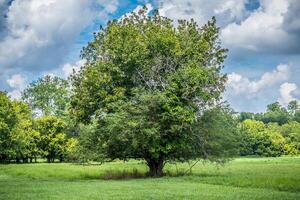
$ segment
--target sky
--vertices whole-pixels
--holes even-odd
[[[136,0],[132,1],[114,0],[0,0],[0,90],[5,90],[14,99],[20,98],[22,90],[31,82],[42,76],[49,74],[56,75],[66,78],[72,71],[80,68],[85,62],[79,58],[80,51],[93,37],[93,32],[97,31],[101,25],[105,26],[108,20],[120,18],[125,14],[137,10],[145,5],[150,9],[159,9],[160,14],[174,20],[195,18],[199,25],[205,24],[212,16],[216,17],[220,32],[220,38],[224,47],[229,49],[228,56],[225,62],[223,72],[228,74],[228,79],[223,97],[236,111],[263,112],[268,104],[278,101],[285,106],[292,100],[300,101],[300,0],[294,0],[147,0]]]

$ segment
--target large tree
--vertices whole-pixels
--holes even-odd
[[[82,52],[82,57],[87,60],[87,63],[78,74],[73,75],[73,95],[71,99],[72,113],[80,121],[86,123],[97,121],[98,126],[93,134],[89,134],[91,145],[86,146],[95,150],[104,159],[119,159],[140,158],[146,161],[151,176],[163,176],[163,165],[169,161],[184,161],[189,159],[202,158],[220,162],[232,155],[234,132],[234,121],[229,110],[220,106],[216,106],[224,89],[226,75],[221,73],[222,65],[227,50],[222,48],[218,37],[219,31],[214,18],[201,28],[193,21],[180,20],[175,27],[173,21],[154,12],[151,16],[146,15],[148,9],[144,8],[121,19],[109,22],[106,27],[101,29]]]

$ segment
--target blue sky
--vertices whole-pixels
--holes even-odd
[[[137,0],[133,1],[107,0],[0,0],[0,90],[6,90],[12,98],[19,98],[21,92],[27,84],[41,76],[51,74],[67,77],[73,68],[77,69],[85,63],[79,57],[79,52],[92,38],[93,32],[98,30],[100,25],[105,25],[108,20],[118,18],[127,13],[137,9],[145,4],[151,9],[158,8],[161,14],[175,20],[183,18],[188,19],[193,18],[201,25],[213,16],[216,16],[220,30],[220,36],[223,46],[230,50],[225,65],[224,72],[228,73],[229,78],[224,97],[236,111],[247,111],[260,112],[264,110],[267,104],[278,101],[285,106],[291,100],[300,100],[300,1],[296,0],[166,0]]]

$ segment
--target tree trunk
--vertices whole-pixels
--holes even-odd
[[[147,164],[149,168],[149,176],[154,177],[162,177],[163,175],[164,160],[160,159],[160,160],[147,159]]]

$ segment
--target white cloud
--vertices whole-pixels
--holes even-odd
[[[89,25],[96,18],[100,16],[104,17],[99,20],[105,20],[108,13],[115,12],[119,1],[113,0],[99,0],[95,1],[91,0],[29,0],[14,0],[10,6],[6,14],[5,23],[5,36],[0,39],[0,66],[2,71],[13,68],[18,68],[24,71],[44,71],[52,69],[60,65],[82,30]]]
[[[8,91],[8,96],[12,99],[18,100],[21,99],[22,95],[22,94],[21,90],[15,89],[13,90],[9,92]]]
[[[240,49],[252,52],[265,53],[299,53],[300,49],[299,45],[300,41],[300,0],[259,0],[259,8],[254,10],[248,10],[245,5],[252,2],[249,0],[216,0],[212,1],[204,0],[161,0],[159,4],[160,6],[160,13],[165,16],[175,19],[188,19],[193,18],[201,25],[207,22],[212,16],[216,16],[218,24],[221,26],[221,39],[224,45],[231,50],[232,53],[237,54],[241,53]]]
[[[12,76],[7,81],[8,85],[13,88],[18,88],[23,87],[24,83],[26,79],[27,78],[20,74],[15,74]]]
[[[281,64],[283,65],[278,65],[276,69],[271,72],[267,72],[262,75],[258,80],[249,80],[248,78],[236,73],[232,73],[228,75],[227,89],[231,91],[235,94],[246,94],[250,96],[251,96],[256,93],[257,93],[266,88],[269,88],[283,81],[285,81],[289,79],[290,75],[290,66],[286,65]]]
[[[216,0],[212,1],[202,0],[162,0],[159,4],[160,8],[159,10],[162,15],[176,20],[179,19],[189,19],[193,18],[201,25],[207,22],[212,16],[216,16],[220,25],[227,24],[234,21],[239,21],[244,18],[248,14],[245,8],[245,4],[248,0]]]
[[[292,53],[296,52],[300,49],[298,43],[300,42],[300,38],[285,28],[285,24],[287,23],[286,16],[293,15],[295,11],[290,9],[298,4],[300,5],[298,0],[298,2],[291,0],[260,0],[260,8],[251,13],[247,18],[240,23],[234,22],[227,25],[221,32],[221,38],[225,45],[225,46],[234,51],[239,51],[239,49],[242,49],[260,53],[260,52],[269,53]],[[295,21],[291,22],[295,24]]]
[[[13,90],[7,93],[13,99],[20,99],[21,97],[21,93],[24,88],[25,88],[25,84],[27,79],[28,78],[20,74],[15,74],[5,81],[8,83],[8,84]]]
[[[74,70],[75,72],[75,73],[79,71],[82,66],[86,63],[86,60],[83,59],[78,61],[74,64],[67,63],[63,65],[62,70],[64,74],[65,78],[66,77],[70,76],[73,72]]]
[[[298,87],[297,86],[295,83],[291,83],[285,82],[287,83],[283,83],[280,87],[279,91],[280,93],[280,97],[278,101],[282,104],[286,106],[290,101],[295,100],[300,101],[294,97],[292,93],[297,90]]]

